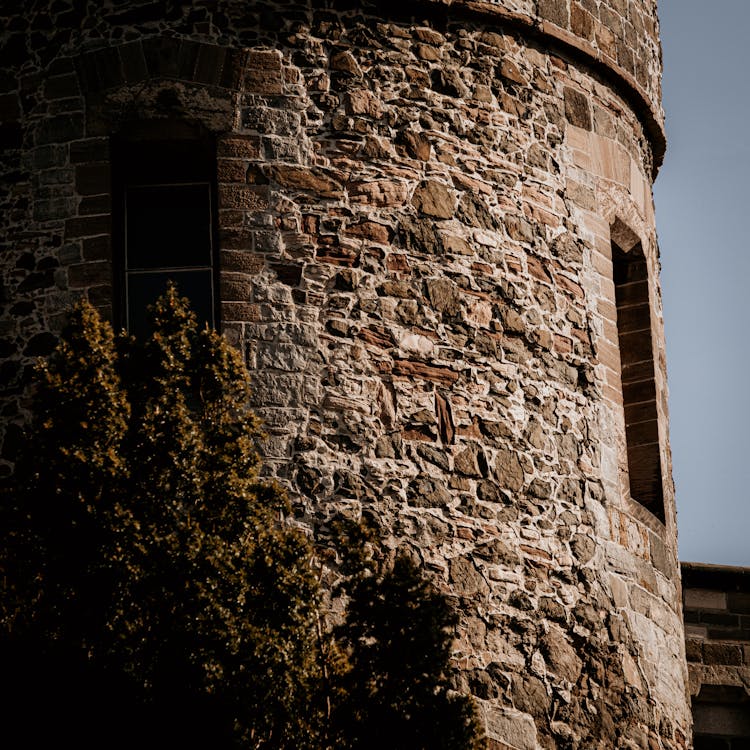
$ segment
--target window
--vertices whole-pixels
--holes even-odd
[[[694,750],[748,750],[750,746],[750,699],[744,688],[739,686],[703,684],[698,695],[693,697],[692,704],[694,723]],[[734,667],[739,674],[741,668]]]
[[[617,327],[620,356],[630,493],[633,500],[637,501],[663,522],[665,518],[664,508],[652,337],[647,263],[640,242],[636,242],[626,253],[613,240],[612,246],[613,274],[617,314]]]
[[[141,124],[127,133],[113,140],[113,190],[116,246],[118,255],[118,319],[133,334],[143,333],[146,327],[147,309],[165,289],[168,281],[174,281],[181,295],[188,298],[201,323],[216,324],[215,221],[215,155],[212,141],[184,124],[167,121]]]

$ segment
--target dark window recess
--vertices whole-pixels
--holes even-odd
[[[613,242],[612,252],[620,354],[622,371],[622,382],[630,490],[631,497],[642,505],[663,522],[665,518],[664,510],[655,382],[647,265],[640,242],[626,254]]]
[[[694,726],[694,750],[750,750],[750,702],[744,688],[736,686],[720,685],[703,685],[698,696],[692,699]]]
[[[215,157],[212,143],[184,125],[171,123],[140,124],[138,131],[113,140],[113,191],[115,199],[115,242],[118,252],[119,282],[118,319],[132,334],[142,334],[147,328],[147,308],[164,292],[169,281],[174,282],[180,294],[188,298],[201,324],[216,325],[215,218]]]

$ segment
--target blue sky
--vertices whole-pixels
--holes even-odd
[[[667,156],[655,186],[656,212],[662,262],[662,281],[670,394],[671,440],[677,496],[680,556],[681,560],[750,566],[750,495],[747,478],[750,467],[750,177],[750,83],[747,38],[750,27],[750,3],[746,0],[659,0],[664,61],[664,105],[667,115]]]

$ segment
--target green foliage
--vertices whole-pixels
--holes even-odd
[[[318,682],[314,627],[318,590],[306,538],[278,520],[286,502],[277,488],[258,482],[257,421],[248,410],[248,376],[238,355],[215,331],[196,331],[195,319],[172,289],[156,305],[152,315],[153,334],[142,345],[124,336],[116,342],[111,330],[86,303],[74,309],[57,355],[41,369],[27,448],[17,470],[18,487],[7,510],[12,558],[4,566],[13,585],[3,598],[3,623],[13,633],[22,633],[44,680],[65,681],[65,670],[83,671],[80,681],[66,685],[71,704],[94,699],[103,686],[127,704],[127,710],[151,723],[156,715],[165,726],[178,714],[182,733],[195,742],[195,733],[222,734],[248,748],[297,748],[309,746],[317,722],[312,691]]]
[[[287,503],[280,489],[259,480],[258,423],[248,408],[249,378],[238,353],[212,330],[197,331],[194,316],[171,288],[152,310],[152,333],[143,343],[113,332],[87,303],[73,309],[57,353],[38,372],[31,423],[12,487],[4,489],[0,508],[3,537],[0,652],[6,686],[12,685],[17,696],[8,711],[24,729],[28,746],[68,737],[80,747],[195,746],[309,750],[366,748],[473,750],[479,737],[471,702],[449,694],[447,671],[454,616],[417,567],[401,556],[389,567],[367,553],[378,545],[359,527],[350,527],[339,540],[343,577],[341,592],[349,603],[344,622],[334,629],[326,628],[311,544],[283,521]]]

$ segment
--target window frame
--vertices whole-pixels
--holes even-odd
[[[112,194],[114,282],[113,316],[117,326],[129,331],[132,320],[131,278],[135,275],[170,273],[208,272],[207,305],[210,315],[206,322],[215,329],[220,329],[219,266],[218,219],[218,198],[215,138],[203,128],[193,126],[182,121],[161,120],[139,122],[111,137]],[[128,248],[128,191],[134,188],[170,186],[206,185],[208,189],[208,264],[199,265],[164,265],[146,269],[129,267]]]

